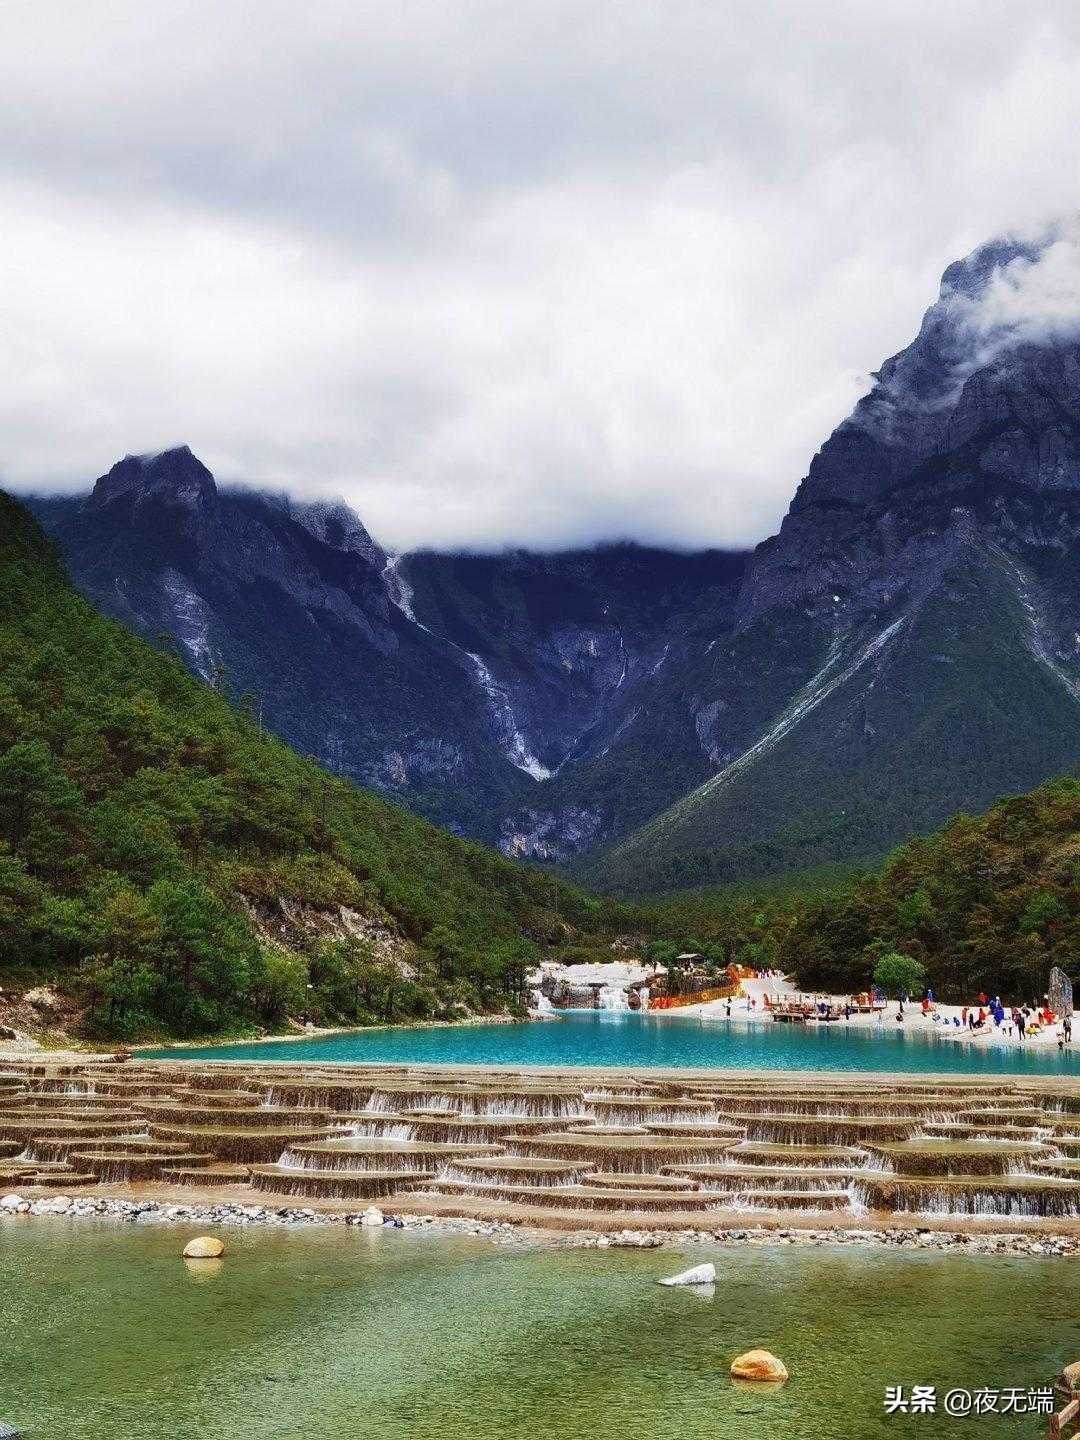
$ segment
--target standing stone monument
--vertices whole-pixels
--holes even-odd
[[[1071,979],[1056,965],[1051,971],[1048,990],[1048,1004],[1058,1017],[1071,1016],[1073,1012],[1073,989]]]

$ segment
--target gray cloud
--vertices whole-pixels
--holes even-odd
[[[950,303],[957,323],[971,343],[971,366],[987,364],[1001,351],[1023,344],[1041,344],[1073,340],[1080,334],[1080,216],[1071,216],[1032,238],[1036,248],[1033,254],[1021,254],[994,269],[983,292],[974,297],[959,294]]]
[[[618,536],[682,544],[747,544],[774,529],[812,453],[865,388],[869,370],[909,340],[947,262],[991,235],[1075,210],[1080,140],[1080,12],[1053,0],[880,0],[641,4],[580,0],[247,3],[9,0],[0,13],[0,478],[22,488],[82,484],[121,454],[188,441],[222,478],[285,486],[304,495],[343,493],[386,544],[560,545]],[[1067,256],[1035,276],[1014,275],[972,323],[973,344],[1028,326],[1044,334],[1078,303]]]

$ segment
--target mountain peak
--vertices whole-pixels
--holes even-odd
[[[193,453],[186,444],[153,454],[127,455],[96,481],[88,506],[100,510],[122,502],[137,507],[148,501],[193,511],[207,511],[216,505],[217,487],[212,473]]]
[[[1080,222],[1060,222],[1034,240],[1003,237],[987,242],[945,269],[938,297],[925,313],[918,333],[907,347],[883,363],[870,390],[819,451],[791,506],[795,513],[820,501],[860,506],[878,498],[919,463],[948,452],[985,431],[991,448],[1002,430],[1018,437],[1043,423],[1045,407],[1057,407],[1066,436],[1042,447],[1043,456],[1012,465],[1012,478],[1035,488],[1080,489],[1080,427],[1073,420],[1080,408],[1080,389],[1076,378],[1080,355]]]

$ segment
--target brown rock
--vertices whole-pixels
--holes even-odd
[[[784,1382],[787,1378],[789,1373],[783,1362],[770,1352],[763,1349],[754,1349],[737,1356],[732,1362],[730,1372],[732,1378],[763,1382]]]
[[[186,1246],[183,1252],[183,1259],[218,1259],[224,1254],[225,1248],[222,1242],[214,1237],[203,1236],[192,1239]]]

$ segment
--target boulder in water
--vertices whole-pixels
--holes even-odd
[[[225,1253],[224,1243],[214,1237],[202,1236],[192,1239],[185,1247],[183,1253],[183,1259],[218,1259]]]
[[[732,1378],[762,1382],[784,1382],[788,1377],[789,1373],[783,1362],[776,1356],[764,1349],[753,1349],[738,1356],[732,1361],[730,1372]]]
[[[369,1228],[381,1227],[384,1223],[384,1217],[383,1213],[379,1207],[372,1205],[367,1208],[361,1216],[360,1221],[361,1226]]]
[[[714,1284],[716,1280],[716,1272],[715,1265],[711,1263],[706,1263],[691,1268],[673,1276],[661,1279],[659,1283],[665,1286],[683,1286],[706,1285]]]

